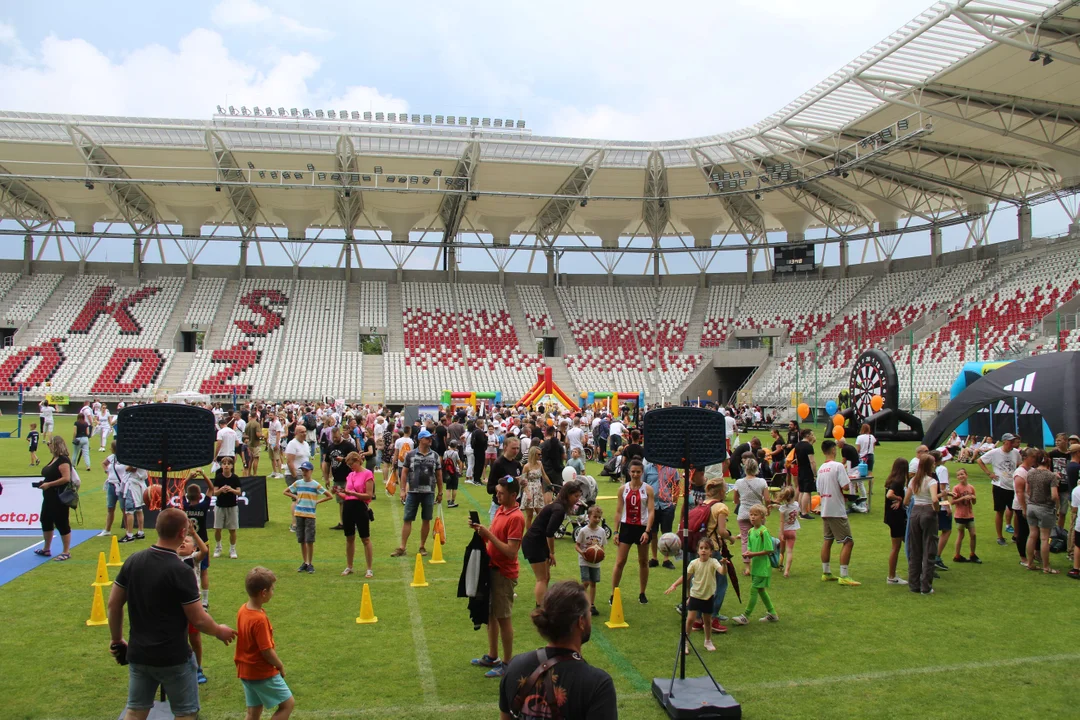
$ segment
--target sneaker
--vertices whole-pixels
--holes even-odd
[[[303,563],[297,568],[297,572],[305,572],[307,568],[307,563]]]
[[[648,562],[648,567],[651,568],[659,567],[659,561],[654,558],[655,559],[650,559]]]
[[[1008,542],[1002,538],[998,538],[996,543],[1000,546],[1005,546]]]
[[[448,502],[447,504],[447,508],[456,508],[459,506],[458,503],[454,502]]]
[[[202,668],[197,668],[197,680],[198,684],[205,684],[207,681],[207,679],[203,672]]]
[[[295,524],[291,524],[293,525],[290,525],[289,530],[290,532],[295,534],[296,532],[296,528]]]
[[[213,558],[220,558],[222,553],[222,549],[221,546],[217,546],[214,551],[213,554]]]
[[[101,532],[96,535],[96,537],[109,537],[113,534],[111,532],[106,530],[102,530]]]
[[[714,644],[713,644],[711,640],[706,640],[703,645],[706,650],[710,652],[715,652],[716,648]]]
[[[373,572],[372,570],[366,570],[365,573],[364,577],[368,579],[372,578],[374,577]]]
[[[1080,579],[1080,570],[1074,568],[1067,572],[1067,576],[1074,579]]]
[[[861,583],[852,579],[850,576],[841,576],[837,581],[839,585],[844,586],[856,587],[861,585]]]
[[[471,664],[475,666],[486,667],[494,667],[501,664],[498,658],[492,658],[489,654],[485,654],[479,658],[472,659]]]
[[[982,563],[981,559],[974,553],[969,556],[968,561],[972,563],[978,564],[982,564]]]
[[[390,555],[390,557],[401,557],[405,555],[405,549],[399,547],[393,551]]]
[[[768,613],[759,619],[759,622],[772,623],[778,622],[779,620],[778,616],[773,613]]]
[[[704,625],[702,620],[698,619],[700,620],[695,620],[692,624],[691,630],[694,631],[703,630]]]
[[[612,605],[613,605],[613,594],[609,596],[609,606]]]
[[[126,535],[118,540],[119,543],[129,543],[135,541],[135,537],[131,535]]]
[[[639,596],[639,603],[645,605],[643,604],[648,604],[648,600],[645,594],[646,593],[640,593]]]
[[[838,579],[830,573],[823,573],[821,577],[821,581],[826,582],[831,581],[835,581]]]
[[[683,611],[683,608],[681,603],[675,605],[674,608],[677,614],[681,615]]]
[[[887,583],[891,585],[908,585],[908,582],[898,577],[887,578]]]
[[[944,563],[942,559],[939,556],[935,561],[935,567],[940,570],[944,571],[948,571],[949,569]]]
[[[721,614],[717,614],[713,616],[714,622],[719,622],[721,623],[729,621],[729,617]]]
[[[727,632],[727,627],[722,624],[715,616],[711,623],[711,627],[713,632],[723,634]]]
[[[232,559],[238,559],[238,556],[236,550],[232,547],[229,552],[229,558]]]
[[[143,532],[138,532],[134,535],[135,540],[144,540],[146,536]]]
[[[343,524],[339,522],[338,524],[329,528],[331,530],[343,530],[344,528]]]
[[[673,563],[669,558],[662,563],[662,567],[672,570],[677,569]]]
[[[590,613],[592,617],[596,617],[600,615],[600,614],[595,605],[591,605]]]
[[[311,564],[307,564],[306,569],[307,574],[312,574],[316,571],[315,570],[314,566]]]
[[[748,625],[749,622],[745,615],[740,615],[731,619],[735,624],[743,626]]]
[[[494,666],[483,675],[487,678],[501,678],[506,672],[507,667],[505,663],[501,662]]]
[[[420,547],[419,550],[419,554],[424,557],[428,556],[428,552],[425,547]]]
[[[1011,525],[1007,525],[1004,531],[1010,534],[1014,534],[1014,527]]]
[[[954,563],[964,563],[969,562],[968,559],[962,556],[958,555],[954,555],[953,559],[952,559]]]

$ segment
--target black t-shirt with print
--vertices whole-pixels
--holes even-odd
[[[204,542],[208,542],[206,517],[211,505],[212,498],[209,494],[205,494],[198,503],[190,503],[185,496],[182,503],[185,512],[189,518],[196,520],[196,530],[197,534]]]
[[[369,436],[364,439],[363,446],[365,452],[370,451],[371,454],[366,457],[364,461],[366,470],[374,471],[376,467],[375,444],[374,440]]]
[[[1070,454],[1055,447],[1046,454],[1051,460],[1051,470],[1059,475],[1063,481],[1066,477],[1067,466],[1069,462]]]
[[[356,451],[356,447],[350,440],[344,439],[338,443],[329,446],[327,456],[329,460],[333,482],[340,485],[345,484],[347,477],[351,471],[345,460],[349,453]]]
[[[490,467],[487,487],[488,493],[494,496],[497,482],[506,476],[510,476],[516,479],[520,477],[521,473],[521,464],[516,460],[507,460],[504,455],[499,455]]]
[[[801,480],[813,481],[815,478],[814,473],[809,460],[810,456],[814,454],[814,447],[810,442],[803,440],[797,443],[794,447],[795,455],[798,466],[798,479]]]
[[[115,584],[126,591],[129,625],[127,659],[132,663],[161,667],[178,665],[187,661],[191,651],[187,636],[187,619],[183,606],[201,601],[194,574],[174,552],[156,545],[128,556],[115,580]]]
[[[241,488],[241,480],[235,474],[227,479],[219,470],[216,474],[214,480],[215,488]],[[216,506],[223,508],[236,507],[238,496],[230,492],[220,494],[216,496]]]
[[[554,699],[559,705],[558,712],[564,720],[618,720],[616,691],[611,677],[606,671],[590,665],[582,659],[568,660],[556,664],[547,674],[552,678]],[[510,713],[519,688],[541,663],[536,651],[529,651],[514,657],[510,662],[500,683],[499,704],[501,712]],[[554,716],[547,703],[544,678],[541,677],[523,705],[520,717],[526,720],[537,720]],[[550,658],[558,654],[571,654],[567,649],[549,647],[544,650]]]

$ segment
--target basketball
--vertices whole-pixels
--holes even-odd
[[[155,483],[148,486],[144,492],[143,497],[143,501],[145,506],[148,510],[161,509],[161,486]]]
[[[679,554],[681,550],[681,542],[678,536],[674,533],[669,532],[662,535],[658,540],[658,549],[664,556],[669,557],[674,556]]]
[[[603,548],[598,546],[591,546],[586,548],[583,554],[585,561],[591,563],[598,563],[604,561],[605,555]]]

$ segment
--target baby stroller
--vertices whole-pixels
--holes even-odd
[[[595,504],[598,493],[598,488],[595,479],[586,475],[578,475],[575,479],[582,487],[582,495],[580,499],[566,516],[564,523],[554,534],[554,538],[560,538],[569,534],[571,538],[576,540],[577,531],[588,524],[588,510]],[[608,539],[612,537],[612,531],[602,519],[602,526]]]

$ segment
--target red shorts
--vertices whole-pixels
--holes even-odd
[[[795,530],[783,530],[782,533],[782,542],[785,547],[790,546],[792,549],[794,546],[796,541],[797,533]]]

